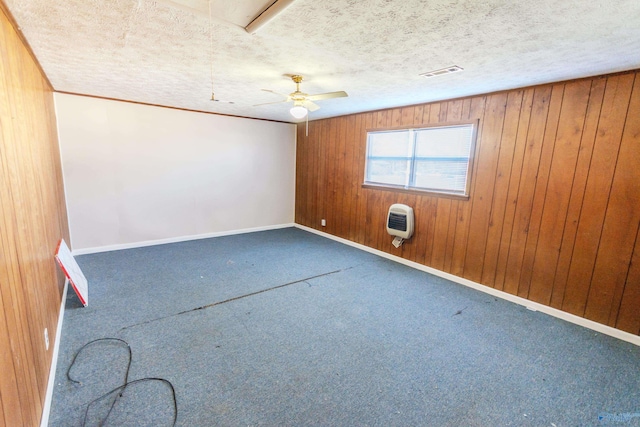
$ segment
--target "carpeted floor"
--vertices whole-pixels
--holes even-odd
[[[640,425],[640,348],[407,267],[299,229],[285,229],[75,257],[89,282],[89,306],[83,309],[71,289],[68,294],[49,426],[113,425],[170,426],[177,407],[177,426],[555,426]],[[120,339],[94,342],[78,352],[86,344],[103,337]],[[128,387],[118,389],[128,379]]]

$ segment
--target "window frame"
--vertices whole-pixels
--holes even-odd
[[[406,193],[419,194],[428,194],[440,197],[468,200],[470,197],[472,173],[475,161],[475,155],[479,120],[467,121],[429,124],[417,126],[408,126],[388,128],[378,128],[366,129],[364,161],[364,177],[362,187]],[[469,154],[469,159],[467,167],[464,193],[453,192],[442,189],[438,189],[414,187],[407,185],[399,185],[373,182],[367,181],[368,170],[369,166],[369,135],[373,133],[377,133],[401,131],[419,131],[427,129],[432,129],[456,127],[462,126],[472,126]],[[409,160],[410,164],[409,176],[409,180],[415,179],[415,174],[412,173],[416,162],[416,157],[413,151]],[[413,143],[415,146],[415,136]]]

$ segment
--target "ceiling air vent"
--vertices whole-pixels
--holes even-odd
[[[463,70],[464,69],[456,65],[453,65],[448,67],[428,72],[419,74],[421,76],[426,77],[424,78],[429,78],[441,75],[453,73],[458,72]]]

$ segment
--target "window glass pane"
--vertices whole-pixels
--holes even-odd
[[[468,166],[472,140],[473,125],[456,126],[422,129],[416,131],[416,153],[413,186],[420,188],[444,191],[460,194],[465,194]]]
[[[422,129],[417,131],[416,148],[416,157],[469,157],[471,144],[472,128],[471,124],[463,126],[457,126],[437,128]]]
[[[370,133],[368,139],[368,157],[411,157],[412,153],[411,152],[412,148],[410,143],[409,132],[405,131],[394,131],[390,132],[384,132]]]
[[[410,167],[412,156],[412,146],[408,131],[390,131],[388,132],[382,132],[370,133],[368,137],[366,173],[366,181],[374,183],[406,186],[408,182],[410,173]]]
[[[466,180],[468,161],[459,160],[441,160],[443,159],[434,160],[416,159],[415,166],[415,173],[414,186],[418,188],[443,191],[443,190],[459,194],[464,194],[466,184]]]
[[[392,185],[405,186],[407,183],[407,178],[409,174],[410,160],[406,159],[393,160],[391,159],[371,159],[367,166],[367,181],[373,183],[388,184]]]

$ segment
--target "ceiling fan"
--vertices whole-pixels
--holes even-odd
[[[286,99],[280,101],[261,104],[255,106],[280,103],[285,102],[293,102],[293,106],[290,110],[291,115],[298,119],[304,118],[307,115],[308,111],[317,111],[320,107],[312,101],[318,101],[333,98],[348,97],[347,93],[343,91],[339,91],[320,94],[310,95],[300,91],[300,84],[304,78],[299,75],[294,75],[290,77],[296,85],[296,90],[288,95],[284,95],[271,90],[263,89],[265,91],[273,93],[282,96],[286,96]]]

